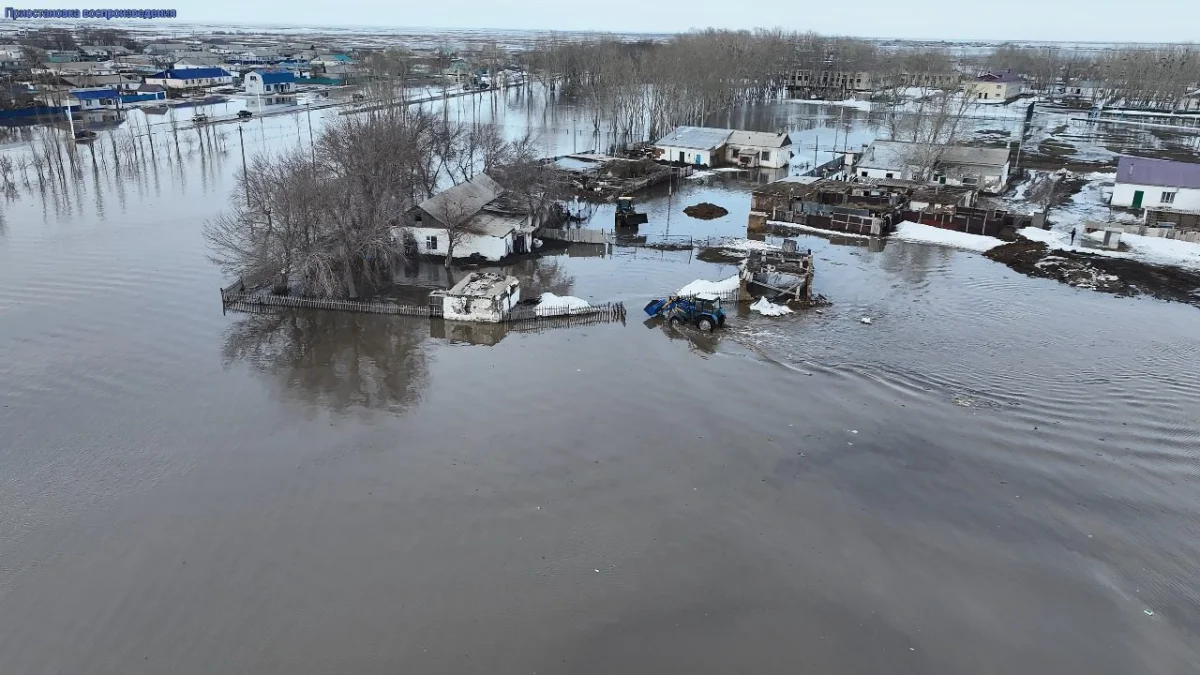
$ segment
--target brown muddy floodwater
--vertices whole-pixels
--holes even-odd
[[[777,320],[738,314],[723,334],[705,339],[643,326],[637,313],[646,300],[697,278],[720,279],[732,270],[675,253],[549,256],[517,266],[528,289],[627,302],[630,322],[525,333],[461,328],[405,318],[329,313],[264,316],[220,313],[218,272],[206,261],[199,227],[227,199],[236,152],[136,176],[104,176],[5,203],[0,243],[0,674],[648,673],[1183,674],[1200,670],[1200,312],[1191,306],[1100,295],[1026,277],[974,254],[898,242],[874,248],[801,238],[818,256],[817,288],[834,306]],[[745,189],[706,183],[648,205],[653,233],[670,213],[672,232],[730,233],[745,221]],[[730,217],[702,224],[680,210],[703,199],[731,209]]]

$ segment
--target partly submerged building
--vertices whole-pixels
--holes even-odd
[[[731,165],[752,168],[780,168],[788,166],[792,155],[790,137],[785,133],[745,131],[722,128],[679,126],[654,143],[656,159],[667,162],[707,166]]]
[[[491,261],[500,260],[510,255],[531,252],[533,243],[533,233],[536,228],[535,217],[506,199],[506,190],[483,172],[470,180],[448,189],[422,202],[407,213],[404,226],[396,228],[396,236],[402,237],[409,252],[416,255],[449,256],[455,259],[478,257]]]

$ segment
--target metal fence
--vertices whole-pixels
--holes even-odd
[[[572,243],[607,244],[613,244],[613,232],[606,230],[598,230],[583,228],[566,227],[564,228],[547,228],[540,231],[538,235],[542,239],[562,241]]]

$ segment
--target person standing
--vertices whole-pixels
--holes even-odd
[[[1070,242],[1073,247],[1075,239],[1076,238],[1077,232],[1076,228],[1073,228],[1070,234],[1071,240]]]

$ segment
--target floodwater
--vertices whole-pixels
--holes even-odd
[[[833,306],[774,320],[738,312],[724,333],[702,337],[641,323],[644,302],[696,278],[719,279],[733,271],[677,253],[622,249],[604,257],[581,250],[522,263],[515,269],[529,289],[626,302],[629,322],[517,333],[393,317],[314,312],[277,317],[221,313],[218,272],[206,259],[199,228],[229,200],[239,155],[235,133],[221,143],[194,142],[175,161],[136,173],[89,172],[80,184],[24,192],[4,203],[0,234],[0,672],[7,673],[720,673],[1195,673],[1200,660],[1200,381],[1200,314],[1193,307],[1095,294],[1020,275],[974,254],[898,242],[874,248],[802,236],[818,257],[816,288]],[[746,190],[722,178],[649,200],[650,231],[702,236],[736,234]],[[246,124],[247,151],[307,142],[307,129],[286,115]],[[720,202],[732,215],[710,223],[687,219],[681,208],[700,200]]]

